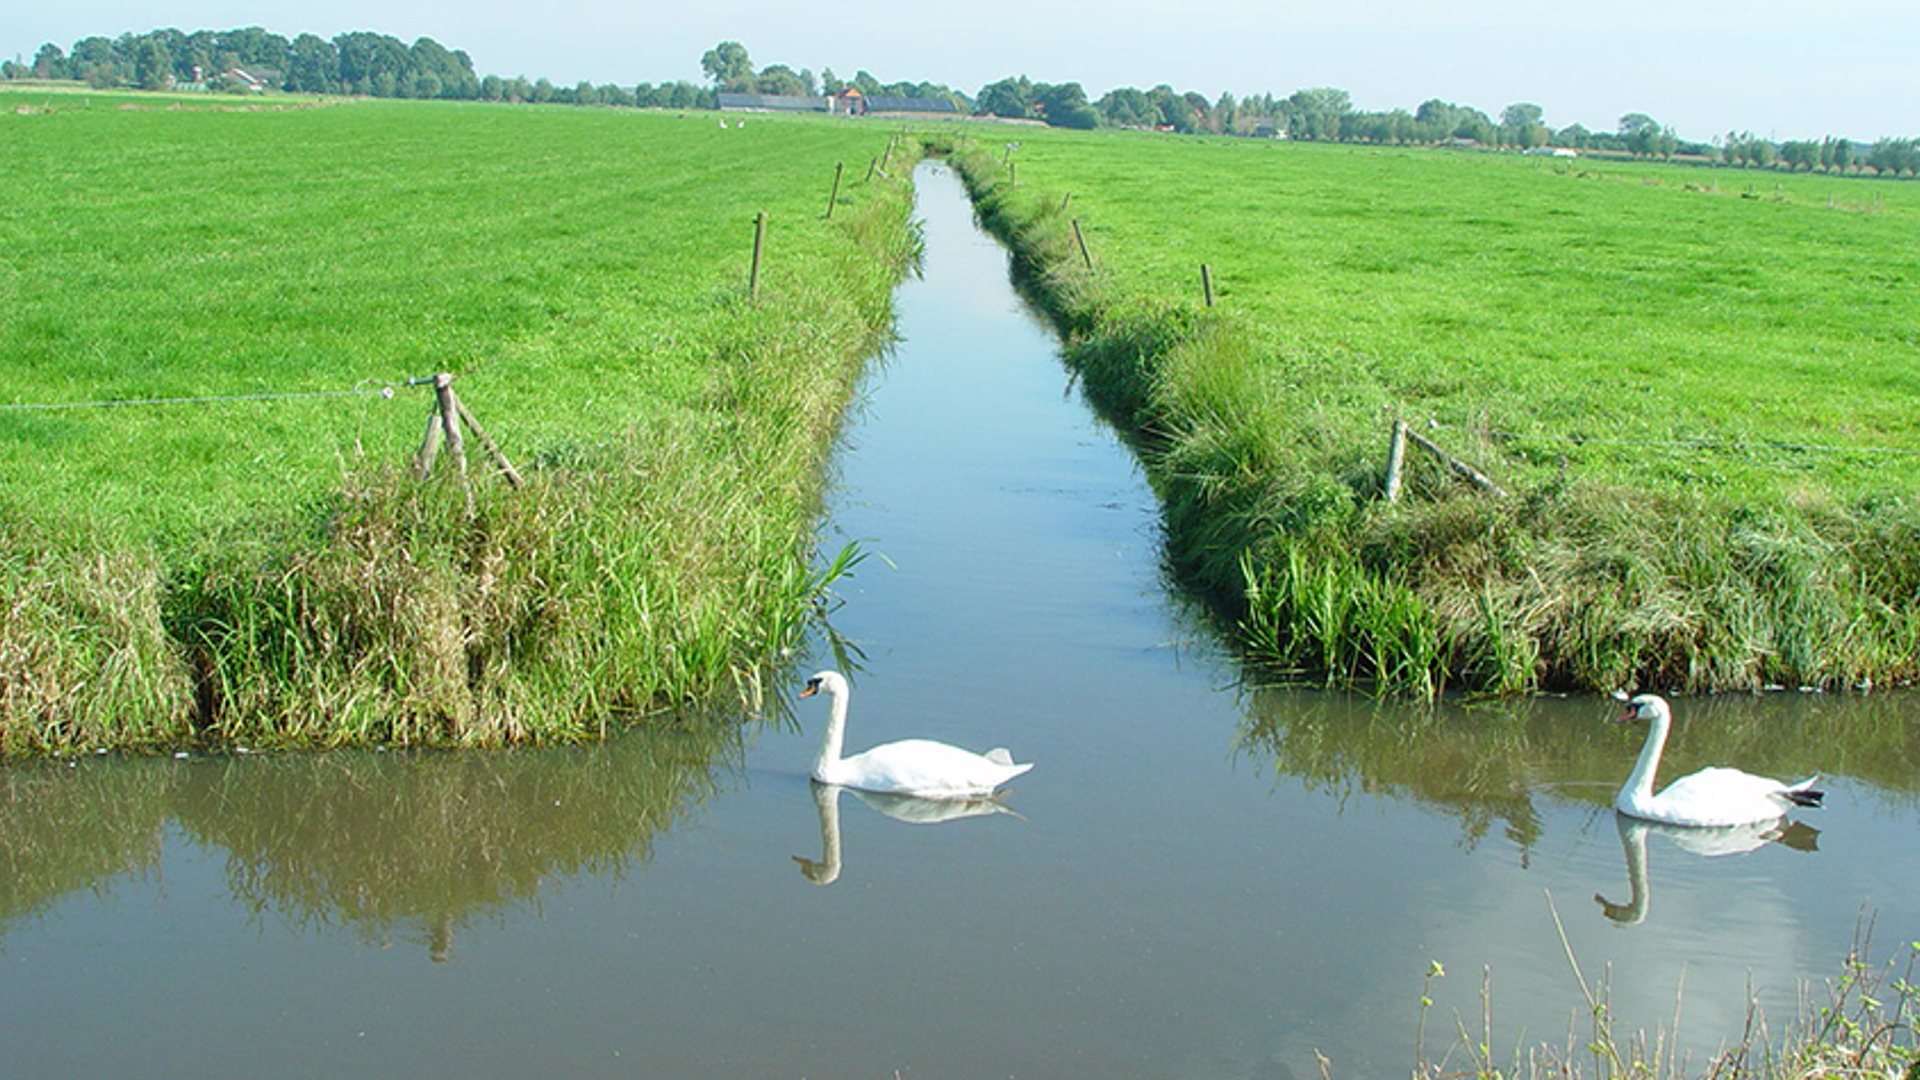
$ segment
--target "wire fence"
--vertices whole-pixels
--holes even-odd
[[[433,376],[408,379],[398,383],[365,380],[349,389],[281,392],[267,391],[256,393],[61,402],[0,403],[0,411],[49,411],[148,406],[195,405],[282,400],[363,396],[393,397],[396,389],[433,384]]]
[[[1579,445],[1626,446],[1712,450],[1737,452],[1759,450],[1806,453],[1875,454],[1903,456],[1920,456],[1920,448],[1856,446],[1770,441],[1747,441],[1716,439],[1679,439],[1601,438],[1578,435],[1558,435],[1547,433],[1521,433],[1495,429],[1459,428],[1492,439],[1507,441],[1541,441]]]

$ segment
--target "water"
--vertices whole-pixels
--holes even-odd
[[[1154,500],[1126,452],[1073,393],[1050,335],[1010,290],[1003,253],[973,227],[957,182],[936,164],[919,173],[929,250],[926,275],[899,291],[902,346],[877,373],[846,438],[829,528],[874,553],[843,586],[834,629],[858,647],[848,747],[929,736],[1036,762],[995,813],[936,823],[899,819],[916,809],[812,788],[806,777],[826,706],[795,703],[800,730],[775,724],[634,734],[598,748],[485,755],[354,754],[36,765],[0,772],[0,1036],[9,1075],[984,1077],[1301,1077],[1386,1075],[1411,1066],[1424,975],[1439,960],[1428,1049],[1448,1043],[1457,1014],[1478,1030],[1482,971],[1490,972],[1495,1046],[1565,1041],[1582,1004],[1553,917],[1592,983],[1606,979],[1623,1028],[1669,1025],[1682,992],[1681,1040],[1698,1059],[1742,1030],[1750,985],[1777,1026],[1791,1016],[1800,982],[1834,976],[1864,913],[1876,916],[1882,956],[1920,932],[1915,701],[1897,697],[1682,701],[1666,775],[1720,760],[1783,776],[1817,769],[1833,776],[1814,851],[1768,842],[1742,854],[1700,855],[1698,837],[1621,831],[1607,803],[1638,749],[1637,733],[1605,724],[1612,702],[1547,700],[1426,714],[1337,695],[1246,691],[1231,661],[1159,578]],[[835,663],[825,643],[794,674]]]

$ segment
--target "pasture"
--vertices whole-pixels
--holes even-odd
[[[731,687],[752,692],[756,662],[797,634],[822,583],[810,563],[820,467],[855,376],[888,332],[892,286],[914,257],[905,184],[864,174],[890,141],[883,128],[846,124],[717,124],[711,115],[359,101],[272,108],[146,98],[31,94],[0,116],[18,163],[4,180],[0,398],[0,525],[8,540],[0,581],[12,603],[0,643],[0,740],[9,750],[59,750],[120,743],[496,742],[584,737],[636,713]],[[446,465],[428,485],[410,475],[431,398],[405,381],[441,371],[531,482],[511,495],[475,450],[471,501]],[[769,221],[758,299],[748,296],[755,217]],[[851,175],[827,221],[828,190],[840,161]]]
[[[1645,684],[1692,689],[1904,681],[1920,666],[1914,467],[1920,443],[1920,265],[1908,240],[1920,215],[1920,189],[1896,182],[1443,151],[1023,132],[1017,147],[980,143],[961,153],[987,214],[1025,253],[1030,277],[1078,342],[1075,354],[1097,396],[1144,436],[1167,499],[1175,566],[1218,599],[1259,655],[1293,677],[1400,687],[1426,695],[1451,685],[1499,691]],[[1511,497],[1483,498],[1417,453],[1409,460],[1408,499],[1383,500],[1391,420],[1400,419],[1491,476]],[[1217,303],[1202,306],[1201,265],[1210,267]]]
[[[755,213],[770,214],[769,286],[831,272],[846,234],[822,219],[835,162],[864,165],[885,148],[885,132],[842,125],[761,124],[722,131],[710,115],[531,107],[520,109],[365,101],[270,109],[133,96],[62,95],[34,113],[0,109],[13,155],[0,212],[0,241],[9,253],[0,290],[0,405],[365,391],[445,370],[511,455],[530,460],[571,452],[651,416],[701,407],[719,343],[742,318]],[[4,500],[34,516],[115,521],[124,536],[191,533],[337,488],[344,472],[402,461],[418,445],[429,404],[419,389],[386,399],[373,394],[177,406],[0,410],[0,465],[10,477]]]

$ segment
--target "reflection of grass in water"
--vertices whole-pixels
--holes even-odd
[[[1468,1017],[1454,1016],[1454,1041],[1435,1058],[1428,1053],[1427,1026],[1434,981],[1446,975],[1441,963],[1433,960],[1420,995],[1413,1080],[1525,1078],[1529,1080],[1581,1080],[1586,1077],[1691,1077],[1768,1080],[1838,1080],[1855,1077],[1920,1078],[1920,987],[1913,980],[1920,957],[1920,942],[1913,942],[1882,964],[1872,961],[1872,919],[1863,922],[1836,978],[1828,980],[1824,991],[1804,989],[1798,1015],[1776,1030],[1755,1001],[1749,1001],[1746,1028],[1699,1068],[1682,1052],[1681,1023],[1686,998],[1684,982],[1677,992],[1671,1024],[1630,1031],[1619,1024],[1613,1010],[1610,969],[1596,982],[1585,973],[1549,900],[1555,927],[1589,1020],[1585,1042],[1576,1038],[1577,1024],[1570,1024],[1564,1044],[1516,1042],[1507,1062],[1494,1042],[1493,971],[1483,968],[1476,1030],[1470,1030]],[[1320,1057],[1322,1077],[1332,1077],[1329,1060]]]
[[[1241,737],[1242,753],[1342,799],[1356,791],[1411,797],[1459,817],[1469,841],[1478,841],[1497,823],[1524,850],[1542,831],[1534,795],[1544,789],[1568,800],[1608,807],[1645,739],[1645,726],[1606,723],[1619,709],[1614,701],[1535,699],[1423,708],[1342,694],[1272,689],[1252,695]],[[1659,773],[1662,783],[1708,765],[1722,764],[1791,781],[1811,773],[1862,780],[1891,800],[1910,803],[1920,796],[1920,731],[1912,723],[1920,698],[1904,693],[1867,696],[1785,695],[1675,699],[1675,724]]]
[[[64,895],[82,889],[102,890],[112,878],[155,869],[160,857],[159,833],[166,816],[176,770],[148,761],[87,761],[71,765],[59,762],[25,764],[0,771],[0,932],[21,916],[44,909]]]
[[[653,837],[714,791],[713,760],[740,752],[737,727],[698,722],[629,733],[606,744],[583,748],[515,751],[485,754],[341,752],[312,756],[224,761],[189,770],[177,803],[181,823],[200,841],[227,849],[233,891],[257,912],[274,911],[295,922],[352,926],[369,938],[381,938],[399,924],[417,924],[428,934],[436,959],[444,959],[454,929],[478,915],[526,901],[550,878],[584,873],[617,875],[649,858]]]

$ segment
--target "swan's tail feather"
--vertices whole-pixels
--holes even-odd
[[[987,751],[983,756],[988,760],[996,764],[1004,766],[1011,766],[1015,764],[1011,752],[1005,747],[996,747]]]
[[[1816,775],[1787,788],[1782,792],[1782,796],[1795,805],[1814,808],[1822,807],[1825,792],[1812,787],[1819,779]]]

